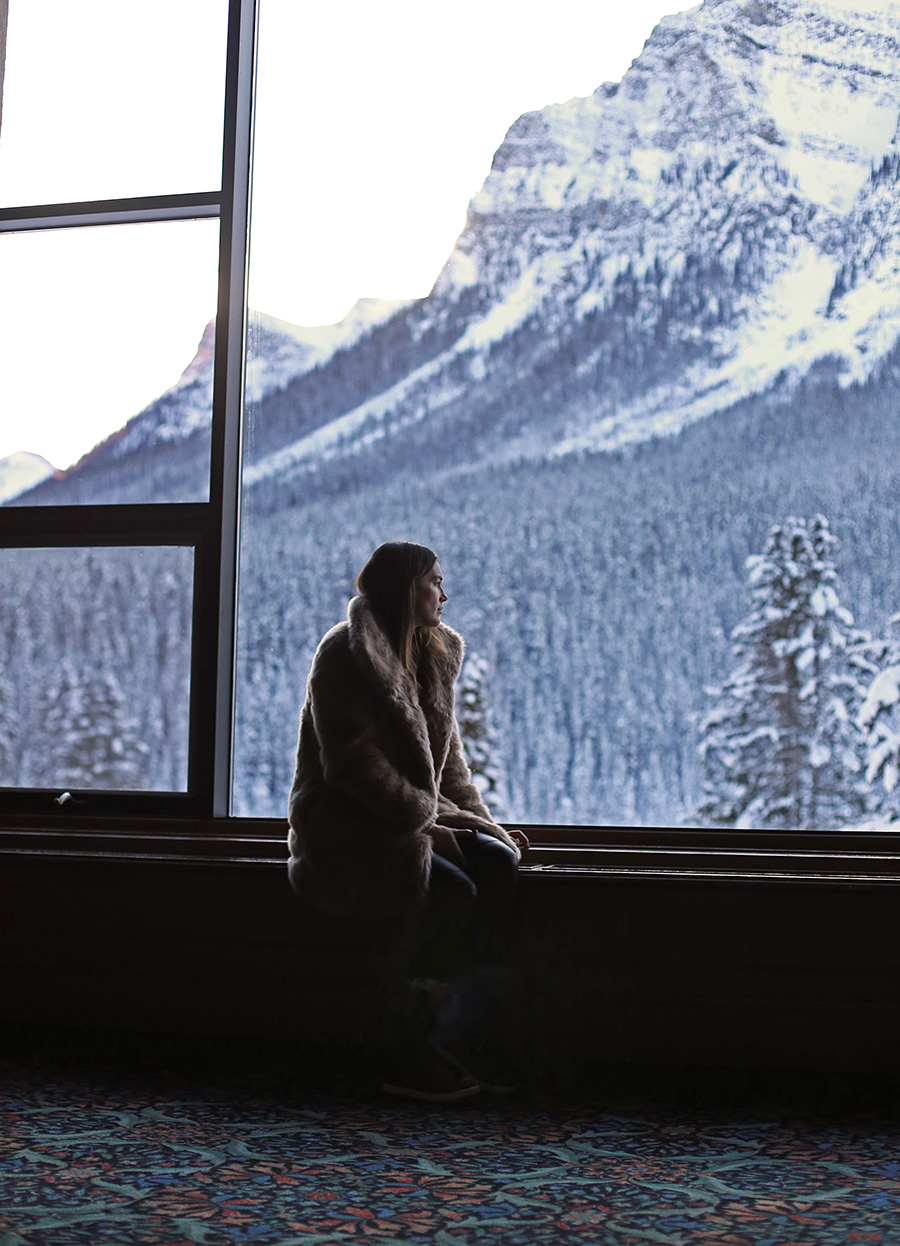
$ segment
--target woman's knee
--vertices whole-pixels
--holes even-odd
[[[515,889],[518,870],[518,858],[515,850],[493,836],[478,833],[470,836],[460,836],[461,847],[477,884],[508,890]]]

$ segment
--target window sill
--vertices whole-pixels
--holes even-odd
[[[900,885],[900,836],[895,832],[810,833],[734,832],[677,828],[565,827],[525,826],[532,846],[523,857],[522,875],[529,880],[589,881],[700,882],[739,884],[871,886]],[[162,867],[210,867],[283,870],[286,863],[286,823],[279,819],[199,819],[169,820],[151,819],[21,815],[0,819],[0,860],[34,863],[97,863]]]

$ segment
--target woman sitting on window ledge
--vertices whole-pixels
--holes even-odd
[[[454,709],[454,686],[465,650],[461,636],[440,621],[446,595],[436,553],[407,541],[379,546],[360,573],[346,621],[328,631],[314,657],[300,720],[297,763],[289,809],[290,882],[298,893],[328,912],[348,919],[407,918],[413,963],[457,979],[420,1042],[411,1032],[397,1047],[383,1087],[392,1092],[439,1100],[466,1097],[480,1088],[457,1058],[446,1053],[446,1044],[467,1035],[484,1011],[500,975],[511,916],[520,848],[528,845],[524,835],[496,824],[482,800],[463,757]]]

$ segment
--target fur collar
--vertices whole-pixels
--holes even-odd
[[[430,646],[422,660],[431,663],[436,675],[427,695],[421,693],[418,683],[403,666],[369,602],[359,595],[350,600],[348,611],[349,652],[369,684],[376,689],[411,733],[434,773],[440,774],[447,752],[453,721],[453,687],[461,667],[464,650],[463,638],[456,632],[442,623],[437,626],[444,645],[443,653]]]
[[[369,602],[363,596],[355,596],[348,604],[349,648],[355,660],[370,680],[390,697],[400,692],[406,697],[417,697],[417,683],[401,663]],[[431,647],[426,651],[423,660],[429,662],[436,671],[439,683],[446,687],[452,687],[460,671],[465,648],[463,639],[456,631],[444,624],[439,624],[437,629],[444,644],[444,652]]]

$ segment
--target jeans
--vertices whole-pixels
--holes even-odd
[[[517,882],[518,859],[514,850],[492,836],[477,832],[459,834],[456,838],[467,864],[467,872],[434,853],[426,906],[414,937],[413,974],[450,980],[479,966],[502,966],[506,959],[511,933]]]

